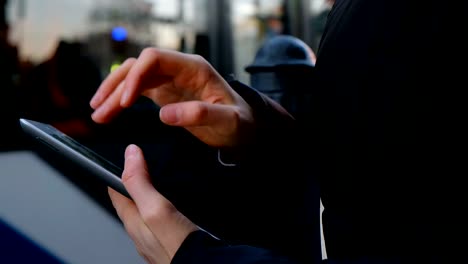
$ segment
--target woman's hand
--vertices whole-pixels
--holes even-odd
[[[139,253],[148,263],[169,264],[184,240],[190,233],[199,229],[196,225],[183,215],[164,197],[151,184],[145,160],[141,149],[134,145],[127,146],[125,154],[125,166],[122,178],[123,182],[133,201],[110,188],[109,189],[109,194],[118,215],[124,224],[126,231],[134,242]]]
[[[217,147],[230,147],[239,145],[244,140],[243,136],[250,134],[254,122],[251,108],[202,57],[173,51],[153,48],[147,48],[140,55],[138,59],[130,58],[107,77],[102,84],[91,101],[90,105],[95,111],[92,116],[94,121],[100,123],[110,122],[123,108],[130,107],[141,94],[148,97],[161,107],[160,117],[163,122],[169,125],[184,127],[201,140],[209,145]]]

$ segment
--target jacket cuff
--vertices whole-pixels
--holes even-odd
[[[276,146],[280,148],[278,139],[293,139],[293,135],[297,132],[296,123],[293,117],[280,105],[271,99],[250,87],[236,80],[232,80],[227,83],[252,107],[255,125],[256,127],[253,138],[249,143],[237,149],[220,149],[218,152],[218,161],[222,166],[231,167],[239,165],[247,161],[249,163],[255,160],[255,157],[263,156],[268,150],[274,141]],[[291,144],[288,140],[282,140],[283,143]]]
[[[221,241],[202,230],[198,230],[189,234],[175,254],[170,264],[176,264],[180,263],[187,264],[194,263],[198,263],[198,259],[203,256],[208,248],[219,246],[224,246],[225,244]]]

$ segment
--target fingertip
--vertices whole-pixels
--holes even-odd
[[[118,199],[117,194],[118,196],[118,192],[111,188],[112,187],[107,187],[108,191],[108,194],[110,199],[113,206],[114,207],[116,207],[116,203]]]
[[[107,123],[106,119],[103,117],[102,113],[103,112],[98,109],[100,108],[96,109],[91,115],[91,118],[94,122],[99,124],[103,124]]]
[[[124,108],[128,108],[132,106],[132,105],[136,99],[138,94],[138,87],[140,87],[141,81],[138,71],[138,68],[133,67],[135,68],[130,69],[126,77],[125,83],[123,85],[123,91],[120,100],[120,106]]]
[[[137,87],[139,87],[140,84],[137,82],[129,80],[124,83],[123,89],[119,104],[120,104],[120,107],[125,108],[129,108],[135,103],[138,98],[140,94]],[[131,79],[130,76],[129,79]]]
[[[146,173],[146,164],[141,149],[137,146],[133,144],[129,144],[125,150],[125,160],[124,171],[122,176],[122,180],[125,186],[128,187],[127,184],[129,184],[130,179],[135,176],[139,177],[141,173],[142,174]]]
[[[166,105],[160,109],[160,119],[165,123],[171,125],[177,125],[180,121],[182,114],[182,110],[181,108],[174,105]]]
[[[125,90],[121,98],[120,102],[120,106],[124,108],[127,108],[131,106],[131,93],[127,90],[129,89],[125,89]]]
[[[106,84],[106,81],[105,81],[103,82],[102,82],[91,99],[89,103],[92,109],[96,109],[100,107],[104,101],[105,97],[104,93],[109,89]]]
[[[95,110],[91,115],[91,119],[96,123],[100,124],[100,122],[101,124],[100,119],[97,113],[96,112]]]
[[[131,144],[127,146],[125,153],[125,158],[129,158],[140,154],[140,148],[134,144]]]
[[[114,196],[116,191],[111,188],[112,187],[107,187],[108,194],[111,200],[113,199],[113,195]]]
[[[98,108],[101,100],[101,99],[99,95],[97,94],[95,95],[94,95],[89,104],[91,108],[95,110],[96,108],[97,110],[97,106]]]

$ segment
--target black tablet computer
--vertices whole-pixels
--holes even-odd
[[[131,199],[121,180],[121,177],[123,170],[103,157],[52,126],[41,122],[25,119],[20,119],[20,124],[24,132],[34,140],[39,142],[60,155],[80,166],[93,175],[98,177],[110,187]]]

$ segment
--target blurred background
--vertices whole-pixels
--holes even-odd
[[[143,47],[154,46],[200,54],[207,58],[223,74],[235,73],[242,79],[246,80],[243,68],[250,62],[264,38],[272,34],[286,33],[299,37],[316,50],[323,27],[324,14],[329,8],[329,1],[324,0],[165,0],[31,0],[7,0],[4,13],[9,26],[8,35],[8,42],[18,50],[18,58],[24,68],[30,65],[36,65],[50,58],[61,41],[78,42],[96,61],[102,74],[106,75],[114,64],[129,56],[137,56]]]
[[[91,112],[88,103],[102,80],[128,57],[137,57],[144,47],[152,46],[199,54],[206,59],[225,77],[234,74],[236,78],[248,84],[251,77],[245,68],[253,62],[258,50],[267,39],[277,35],[291,35],[301,40],[317,53],[327,15],[334,1],[328,0],[39,0],[0,0],[0,201],[0,262],[8,264],[9,256],[19,264],[26,255],[15,249],[28,248],[29,252],[40,252],[29,256],[42,256],[47,262],[92,263],[104,262],[127,263],[139,259],[116,219],[105,192],[94,190],[92,180],[84,181],[73,173],[74,168],[43,158],[51,153],[31,152],[30,144],[23,138],[18,125],[18,117],[24,117],[49,123],[105,155],[117,163],[122,162],[119,151],[128,143],[124,140],[113,141],[105,129],[95,127],[89,117]],[[96,241],[96,247],[106,244],[108,254],[85,253],[67,248],[70,235],[79,238],[84,229],[102,238]],[[146,121],[149,114],[157,118],[151,103],[141,101],[128,116],[139,116]],[[146,132],[146,136],[153,137],[158,125],[149,129],[147,123],[133,130]],[[63,213],[62,208],[76,208],[89,213],[84,217],[74,215],[73,210]],[[93,248],[89,241],[77,239],[73,247]],[[128,128],[131,117],[116,124],[120,132]],[[43,209],[49,213],[42,219],[28,213],[42,214]],[[107,231],[121,235],[108,236]],[[105,228],[92,229],[97,226],[106,226],[109,230]],[[112,258],[111,252],[121,253]],[[51,223],[51,218],[62,219]]]

